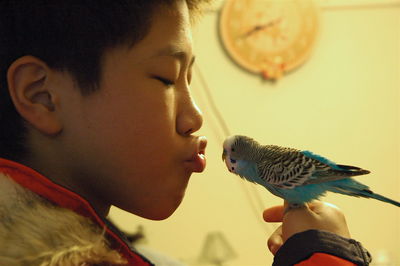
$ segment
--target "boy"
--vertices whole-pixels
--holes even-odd
[[[150,261],[131,249],[120,232],[105,219],[112,204],[147,219],[161,220],[168,218],[178,207],[184,195],[191,173],[204,171],[206,138],[193,135],[202,126],[202,115],[190,96],[189,87],[194,60],[190,26],[192,18],[202,0],[115,0],[111,1],[101,0],[40,1],[2,0],[0,4],[0,62],[1,76],[0,99],[0,157],[5,158],[0,160],[0,265],[151,265]],[[306,228],[322,229],[312,224]],[[349,265],[346,260],[340,259],[343,265]]]

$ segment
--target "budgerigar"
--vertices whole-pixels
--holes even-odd
[[[315,154],[309,151],[302,151],[291,148],[286,148],[274,145],[261,145],[253,139],[245,136],[236,135],[229,137],[224,141],[223,148],[223,158],[229,171],[236,174],[249,181],[262,185],[273,194],[284,199],[289,203],[289,207],[301,206],[306,203],[319,198],[329,191],[346,195],[358,197],[372,198],[395,205],[400,207],[400,203],[373,192],[365,185],[358,182],[351,177],[370,173],[369,171],[357,167],[337,164],[321,156]]]

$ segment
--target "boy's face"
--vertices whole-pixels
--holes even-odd
[[[106,52],[103,64],[103,74],[99,90],[90,96],[81,96],[77,90],[64,90],[63,98],[69,101],[62,113],[64,124],[60,148],[69,177],[69,186],[92,202],[99,211],[110,203],[135,214],[152,219],[164,219],[171,215],[180,204],[192,172],[202,172],[204,165],[197,154],[205,150],[205,141],[191,135],[202,126],[202,115],[189,94],[189,85],[191,77],[192,43],[189,15],[185,1],[180,1],[175,7],[159,7],[155,12],[149,33],[145,38],[132,47],[119,47]],[[165,84],[166,79],[176,85],[170,86]]]

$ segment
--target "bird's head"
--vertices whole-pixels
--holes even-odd
[[[222,160],[226,162],[225,163],[227,167],[230,172],[234,172],[236,164],[236,161],[232,155],[234,156],[235,150],[234,145],[236,137],[237,136],[231,136],[227,138],[226,138],[223,144],[223,149]]]
[[[246,136],[238,135],[234,135],[226,138],[223,144],[223,148],[222,159],[225,163],[227,167],[230,172],[237,173],[236,168],[237,170],[237,161],[241,160],[245,161],[249,161],[253,160],[254,151],[260,146],[258,142],[251,138]]]

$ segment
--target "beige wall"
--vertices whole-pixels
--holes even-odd
[[[197,65],[205,76],[213,97],[232,133],[249,135],[266,144],[275,144],[303,149],[309,149],[339,163],[351,164],[371,170],[371,174],[357,178],[377,192],[400,201],[400,7],[332,10],[321,9],[321,29],[317,44],[312,56],[301,68],[273,84],[240,69],[226,56],[218,40],[217,31],[217,12],[208,12],[194,31]],[[275,227],[263,223],[261,217],[262,207],[255,216],[248,199],[255,201],[256,197],[247,197],[246,190],[261,197],[263,207],[280,204],[281,200],[271,195],[263,188],[242,182],[239,178],[227,172],[221,159],[223,132],[218,124],[199,78],[195,75],[192,88],[195,99],[204,112],[205,122],[201,133],[209,137],[208,166],[204,174],[193,175],[185,200],[179,210],[167,221],[157,222],[144,220],[117,209],[112,209],[111,216],[125,230],[134,231],[137,225],[144,225],[148,246],[195,265],[207,232],[219,231],[224,234],[239,256],[225,265],[270,265],[273,259],[266,247],[267,237]],[[400,208],[377,201],[329,194],[325,200],[337,205],[344,211],[353,237],[363,243],[376,257],[378,263],[382,254],[387,254],[394,265],[400,265]]]

